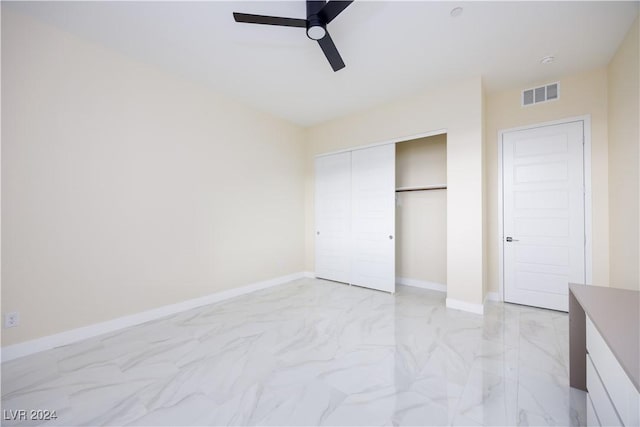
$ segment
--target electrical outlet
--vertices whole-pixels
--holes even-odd
[[[4,328],[8,328],[15,327],[19,325],[19,312],[13,312],[9,313],[5,313],[4,318]]]

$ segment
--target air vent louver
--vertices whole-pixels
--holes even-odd
[[[523,105],[529,105],[534,103],[534,93],[533,89],[531,89],[523,92]]]
[[[557,99],[558,97],[558,83],[553,83],[555,84],[547,85],[546,88],[546,96],[547,100]]]
[[[528,89],[522,91],[522,106],[527,106],[540,103],[559,99],[559,84],[558,82],[534,88]]]

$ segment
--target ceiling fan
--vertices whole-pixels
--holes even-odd
[[[327,24],[337,17],[346,7],[350,5],[353,1],[341,1],[331,0],[327,2],[323,1],[306,0],[307,19],[305,19],[257,15],[233,12],[235,22],[258,24],[306,28],[307,36],[311,39],[317,41],[334,71],[337,71],[345,67],[345,65],[337,49],[326,28]]]

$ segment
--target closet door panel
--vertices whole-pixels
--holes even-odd
[[[315,277],[347,283],[351,282],[351,152],[318,157],[316,160],[315,215],[316,222],[315,251]]]
[[[353,252],[352,259],[352,284],[395,293],[395,144],[380,146],[352,151],[352,176],[351,180]]]

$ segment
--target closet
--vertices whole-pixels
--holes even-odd
[[[446,171],[446,134],[394,144],[394,143],[318,156],[315,160],[315,217],[316,221],[315,252],[316,256],[315,271],[316,277],[394,293],[397,278],[403,284],[437,284],[443,287],[446,280]]]
[[[395,154],[395,144],[378,146],[316,157],[316,186],[315,199],[316,237],[315,242],[316,264],[316,277],[352,284],[389,292],[395,292]]]
[[[446,133],[396,144],[396,261],[397,283],[401,284],[446,291],[447,275],[447,180]]]

